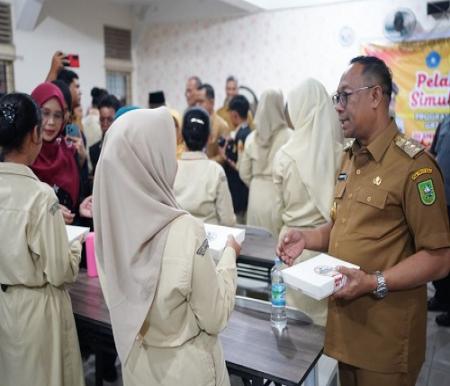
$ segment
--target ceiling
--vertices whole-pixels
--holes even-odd
[[[135,15],[148,22],[173,22],[210,19],[220,17],[234,17],[246,15],[253,13],[290,8],[316,6],[365,0],[107,0],[113,3],[130,7]]]

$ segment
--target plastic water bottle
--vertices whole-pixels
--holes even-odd
[[[276,328],[280,331],[284,329],[287,325],[286,304],[286,284],[284,283],[281,271],[281,266],[282,262],[277,256],[274,261],[275,263],[271,271],[271,305],[272,303],[271,312],[271,325]]]

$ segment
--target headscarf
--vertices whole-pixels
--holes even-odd
[[[77,204],[79,196],[80,180],[78,166],[75,157],[75,148],[67,146],[66,142],[62,136],[64,125],[63,121],[58,135],[50,142],[43,140],[42,148],[37,158],[31,167],[34,172],[40,180],[53,187],[54,186],[61,188],[70,195],[73,205]],[[49,82],[45,82],[36,87],[31,94],[32,97],[41,108],[50,99],[55,98],[60,106],[64,115],[65,105],[63,94],[57,86]]]
[[[274,90],[270,89],[263,92],[260,98],[254,121],[255,131],[255,141],[258,146],[258,159],[261,164],[268,162],[272,141],[277,132],[288,127],[284,112],[284,103],[283,96],[280,90]]]
[[[330,98],[324,86],[317,80],[308,77],[288,94],[288,111],[294,127],[294,132],[290,140],[281,150],[295,160],[301,180],[305,185],[311,199],[326,220],[330,222],[330,210],[332,203],[336,175],[343,155],[343,135],[339,125],[338,117]]]
[[[120,107],[117,111],[116,111],[114,119],[117,119],[124,114],[128,112],[133,110],[140,109],[140,107],[132,105],[128,105]]]
[[[116,346],[122,363],[126,362],[134,341],[153,302],[160,274],[161,261],[169,229],[168,225],[176,218],[185,213],[178,206],[172,190],[177,169],[177,163],[175,155],[176,144],[174,122],[167,108],[162,107],[154,109],[139,109],[128,112],[115,121],[105,135],[102,150],[95,174],[93,195],[96,256],[103,291],[109,309]]]

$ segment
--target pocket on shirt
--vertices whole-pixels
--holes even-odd
[[[357,192],[355,199],[355,203],[349,220],[349,224],[352,232],[366,235],[376,239],[381,237],[390,231],[386,223],[384,214],[386,209],[388,197],[388,192],[379,188],[363,187]]]

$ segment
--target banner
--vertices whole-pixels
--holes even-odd
[[[389,46],[370,44],[363,46],[363,52],[367,55],[372,55],[384,60],[393,73],[393,80],[396,86],[391,108],[395,109],[395,117],[400,130],[427,146],[431,143],[436,128],[445,115],[450,113],[450,39],[440,39],[438,40],[402,43]]]

